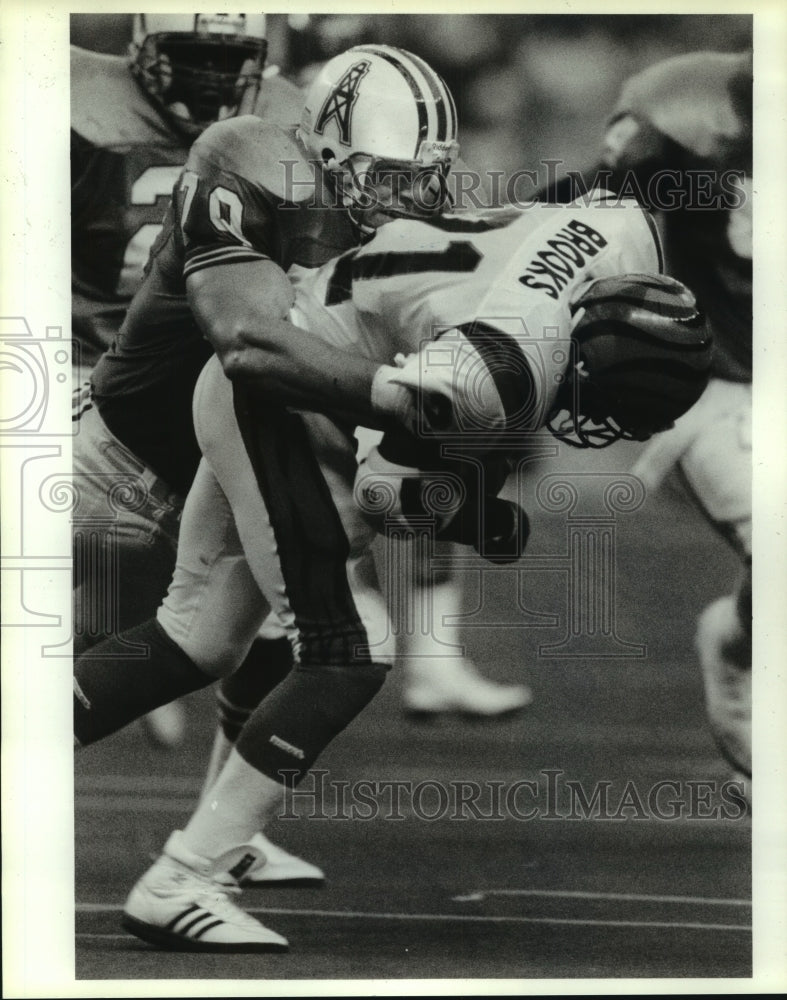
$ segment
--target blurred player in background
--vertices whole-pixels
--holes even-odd
[[[711,324],[714,338],[713,379],[697,405],[644,451],[633,470],[650,489],[661,483],[674,466],[705,517],[737,551],[742,561],[741,579],[733,592],[718,599],[701,614],[696,635],[710,727],[723,754],[736,770],[751,776],[751,643],[752,639],[751,512],[752,251],[752,52],[733,54],[699,52],[673,57],[650,67],[626,82],[607,129],[601,163],[581,178],[571,174],[557,186],[560,200],[575,196],[579,189],[599,185],[634,196],[658,214],[664,236],[667,270],[691,287]]]
[[[233,123],[221,123],[195,145],[174,210],[174,234],[155,259],[163,277],[184,238],[190,302],[219,354],[204,368],[195,397],[195,426],[204,457],[185,509],[175,578],[157,620],[101,646],[106,662],[77,664],[78,679],[95,693],[91,710],[76,712],[77,734],[83,742],[99,739],[151,704],[153,685],[141,696],[139,677],[122,659],[122,642],[145,640],[152,648],[151,680],[196,685],[236,668],[270,608],[291,627],[297,666],[252,714],[214,787],[181,833],[172,834],[160,859],[133,890],[126,907],[126,926],[140,937],[164,947],[212,951],[284,950],[288,942],[239,910],[221,890],[222,879],[240,880],[256,862],[255,832],[280,806],[285,778],[302,779],[327,745],[368,703],[382,684],[392,655],[390,623],[369,564],[370,531],[355,501],[391,486],[404,521],[419,514],[419,495],[406,500],[406,482],[453,472],[452,463],[435,457],[434,442],[463,440],[466,419],[486,435],[484,454],[546,424],[561,439],[599,448],[623,437],[641,439],[667,427],[696,400],[707,382],[710,343],[692,297],[679,282],[626,271],[658,272],[661,258],[654,228],[636,204],[502,210],[481,216],[440,216],[442,161],[410,161],[406,145],[367,167],[381,202],[351,205],[356,224],[377,231],[375,238],[302,280],[292,296],[284,275],[279,278],[281,325],[293,352],[285,365],[273,356],[254,380],[237,379],[235,352],[222,351],[227,309],[243,298],[248,331],[258,329],[272,296],[259,297],[258,284],[271,278],[271,262],[236,240],[195,243],[211,188],[207,139],[229,148],[237,136]],[[517,558],[525,544],[528,526],[517,506],[495,500],[503,481],[489,465],[470,461],[461,502],[437,529],[494,557]],[[360,420],[392,427],[362,465],[356,491],[354,426]],[[536,266],[544,246],[570,260],[571,279],[547,284]],[[440,372],[423,344],[437,337],[452,351],[451,363]],[[399,202],[381,181],[393,174],[409,177]],[[308,145],[321,117],[308,104],[302,130]],[[307,346],[312,368],[298,371],[299,340]],[[228,256],[247,260],[220,268],[207,262]],[[413,172],[429,189],[416,197],[411,186]],[[339,420],[303,411],[316,403]],[[445,141],[431,148],[448,156]],[[558,331],[544,344],[542,330]]]
[[[279,76],[277,67],[266,67],[265,15],[135,15],[130,57],[101,54],[71,46],[72,288],[73,334],[79,344],[82,368],[88,370],[114,341],[132,296],[140,283],[150,248],[160,230],[163,214],[192,142],[211,122],[239,114],[252,114],[283,124],[298,121],[302,98],[299,89]]]

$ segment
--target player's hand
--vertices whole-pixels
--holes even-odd
[[[411,434],[418,436],[425,432],[437,433],[450,429],[453,411],[450,398],[442,391],[444,387],[439,384],[427,385],[409,376],[402,380],[403,367],[381,365],[373,379],[371,395],[372,406],[376,413],[392,417]]]
[[[506,564],[519,560],[523,555],[530,535],[530,524],[526,511],[517,503],[497,497],[485,497],[482,538],[476,550],[485,560],[500,564]]]
[[[516,503],[487,494],[479,508],[477,500],[467,503],[437,535],[438,540],[452,541],[470,546],[486,560],[498,564],[508,564],[521,558],[526,548],[530,532],[530,525],[526,511]]]

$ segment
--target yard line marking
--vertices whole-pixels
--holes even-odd
[[[120,797],[100,795],[96,796],[86,795],[80,793],[75,796],[75,809],[86,812],[145,813],[183,813],[190,814],[194,809],[196,802],[196,797],[177,797],[176,795],[139,798],[135,795],[124,796]]]
[[[452,897],[453,902],[474,902],[481,901],[490,896],[513,896],[599,900],[668,903],[680,903],[704,905],[720,905],[752,907],[752,901],[743,899],[695,897],[685,896],[637,894],[533,889],[489,889]]]
[[[269,916],[274,915],[335,918],[446,922],[459,922],[566,925],[573,926],[593,926],[707,930],[712,931],[740,931],[749,932],[753,929],[748,925],[660,921],[638,921],[540,917],[472,915],[468,914],[392,913],[360,911],[275,908],[248,908],[247,913]],[[77,903],[77,912],[119,912],[123,907],[119,904]]]

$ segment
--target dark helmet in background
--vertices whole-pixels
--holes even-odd
[[[242,100],[251,88],[255,94],[259,87],[267,51],[264,14],[187,14],[179,15],[135,14],[133,25],[133,39],[130,49],[132,71],[147,94],[178,127],[188,135],[196,136],[215,121],[235,115]]]

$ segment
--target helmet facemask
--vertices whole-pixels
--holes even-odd
[[[427,161],[426,156],[411,160],[395,160],[363,153],[354,153],[341,163],[332,157],[323,164],[336,194],[347,209],[355,225],[364,233],[372,233],[380,225],[392,218],[428,219],[443,212],[451,203],[446,180],[457,154],[458,146],[454,143],[454,148],[440,160]]]
[[[188,32],[170,32],[148,35],[139,47],[134,47],[132,69],[145,91],[180,129],[190,135],[196,136],[214,122],[235,115],[247,89],[259,87],[268,43],[263,39],[238,36],[201,35]]]
[[[572,360],[546,424],[551,433],[557,438],[570,446],[578,448],[604,448],[620,440],[646,440],[652,432],[638,434],[632,429],[624,429],[608,411],[614,410],[614,401],[604,394],[594,383],[592,375],[587,369],[578,344],[573,340],[570,346]]]

